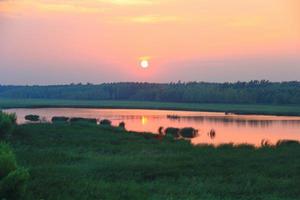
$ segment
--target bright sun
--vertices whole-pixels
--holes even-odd
[[[141,67],[145,69],[149,67],[149,61],[147,60],[141,60],[140,65]]]

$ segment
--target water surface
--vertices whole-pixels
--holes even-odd
[[[126,129],[129,130],[143,132],[150,132],[157,133],[160,126],[167,127],[175,127],[179,128],[188,127],[193,127],[199,130],[199,136],[191,140],[193,144],[207,143],[217,145],[223,143],[232,143],[236,144],[247,143],[259,146],[262,140],[267,140],[273,144],[282,139],[300,140],[300,117],[263,116],[261,115],[240,115],[210,112],[171,111],[161,110],[126,109],[92,109],[70,108],[39,108],[37,109],[9,109],[4,111],[9,112],[16,113],[18,117],[18,123],[25,123],[24,115],[35,114],[43,117],[45,121],[50,121],[53,116],[79,117],[103,119],[110,119],[114,125],[118,125],[118,123],[124,121],[126,124]],[[214,129],[216,133],[215,137],[211,137],[208,133],[211,129]]]

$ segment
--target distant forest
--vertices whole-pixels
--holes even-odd
[[[250,104],[300,104],[300,82],[271,82],[263,80],[261,81],[240,82],[230,83],[218,83],[192,82],[182,83],[182,82],[162,84],[154,83],[136,83],[130,82],[126,83],[82,84],[57,85],[43,86],[10,86],[0,85],[0,98],[29,98],[52,99],[65,99],[88,100],[133,100],[150,101],[173,102],[211,103],[227,103]]]

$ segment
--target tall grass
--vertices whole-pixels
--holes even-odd
[[[1,111],[0,112],[0,139],[2,139],[10,135],[15,127],[17,118],[15,114],[8,114]]]
[[[19,163],[30,169],[31,177],[26,194],[23,199],[92,199],[110,199],[114,200],[121,199],[163,200],[168,199],[176,200],[189,199],[194,200],[198,199],[219,200],[257,199],[266,200],[293,200],[300,199],[300,144],[290,144],[286,142],[271,147],[255,148],[250,145],[225,145],[218,147],[207,145],[192,146],[189,142],[177,140],[167,137],[161,140],[156,140],[154,135],[143,133],[134,133],[112,128],[107,128],[91,124],[59,124],[31,124],[18,126],[10,140],[15,150]]]

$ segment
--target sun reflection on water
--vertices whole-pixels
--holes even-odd
[[[148,118],[144,116],[142,116],[141,121],[142,125],[146,125],[148,122]]]

